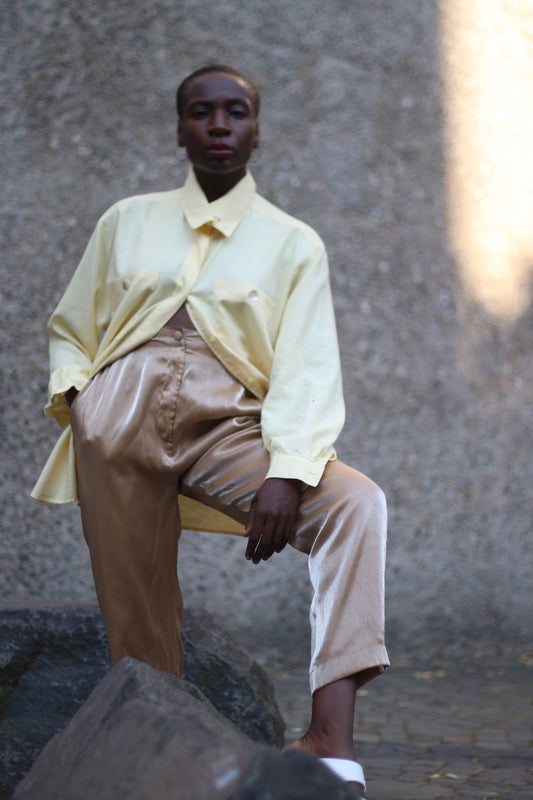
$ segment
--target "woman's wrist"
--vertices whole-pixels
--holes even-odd
[[[78,393],[78,389],[76,387],[72,386],[65,393],[65,402],[70,408],[74,399]]]

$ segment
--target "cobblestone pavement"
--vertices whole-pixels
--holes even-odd
[[[365,769],[368,800],[533,800],[533,659],[527,656],[519,663],[493,669],[471,666],[466,674],[459,673],[456,666],[418,669],[405,663],[394,664],[388,674],[375,680],[359,692],[355,737],[358,757]],[[298,677],[279,672],[270,673],[275,686],[277,699],[287,724],[287,741],[296,738],[306,726],[309,718],[309,696],[304,670]]]

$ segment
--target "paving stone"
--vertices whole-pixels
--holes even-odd
[[[444,800],[445,796],[439,787],[427,785],[429,784],[419,785],[411,784],[402,786],[396,781],[381,779],[375,779],[367,792],[367,800]]]

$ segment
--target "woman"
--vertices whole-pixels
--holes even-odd
[[[322,241],[310,227],[277,209],[257,194],[246,164],[259,142],[259,91],[247,77],[227,66],[211,65],[189,75],[177,89],[178,141],[192,163],[185,185],[179,190],[128,198],[112,206],[99,221],[80,264],[49,323],[51,363],[49,413],[66,428],[34,490],[34,496],[57,503],[79,499],[99,601],[105,618],[113,663],[127,654],[180,676],[183,658],[180,634],[183,606],[176,572],[177,544],[181,527],[243,534],[247,539],[245,557],[255,565],[282,551],[287,543],[307,554],[314,594],[311,606],[312,652],[310,671],[312,718],[308,731],[292,745],[326,759],[327,765],[363,792],[364,778],[352,747],[356,690],[389,664],[383,638],[383,590],[386,514],[383,492],[369,479],[337,460],[333,446],[344,420],[341,378],[326,255]]]

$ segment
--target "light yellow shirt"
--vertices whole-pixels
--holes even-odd
[[[297,478],[312,486],[318,484],[327,460],[335,458],[333,444],[345,422],[340,367],[325,248],[317,234],[306,224],[284,213],[256,193],[254,180],[248,173],[229,193],[209,204],[191,168],[184,187],[176,190],[127,198],[113,205],[100,219],[75,274],[49,322],[51,374],[46,415],[55,417],[64,429],[31,495],[49,502],[69,502],[77,499],[75,459],[65,394],[72,385],[79,389],[100,370],[154,336],[184,302],[197,331],[228,371],[263,402],[261,422],[264,445],[271,457],[267,477]],[[235,523],[220,525],[211,511],[184,506],[183,526],[207,530],[243,530]]]

